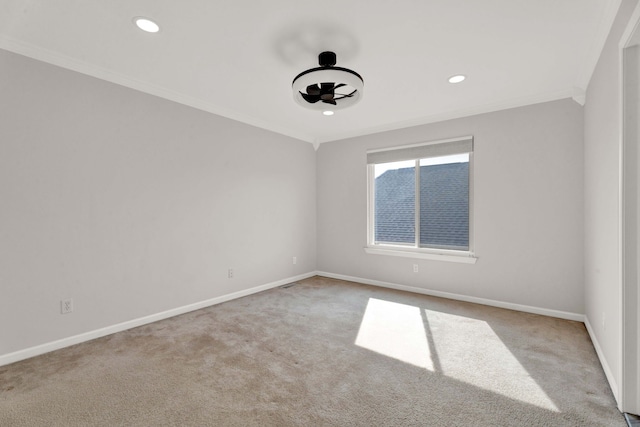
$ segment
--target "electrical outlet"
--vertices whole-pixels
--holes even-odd
[[[61,300],[60,304],[61,306],[61,314],[68,314],[72,312],[73,312],[73,299],[64,299],[66,300]]]
[[[418,273],[419,271],[419,269],[418,264],[413,264],[413,271],[414,273]]]
[[[234,274],[233,269],[228,269],[228,278],[233,278],[234,276]]]
[[[292,262],[293,260],[293,264],[296,265],[297,263],[297,257],[294,256]]]

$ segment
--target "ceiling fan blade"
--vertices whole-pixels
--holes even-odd
[[[344,86],[346,86],[346,84],[342,83],[341,84],[335,85],[333,89],[334,89],[334,90]]]
[[[323,98],[322,102],[325,103],[331,104],[333,105],[337,105],[336,101],[332,99],[328,100],[324,100]]]
[[[310,95],[300,92],[299,92],[301,95],[305,100],[306,101],[310,103],[314,103],[318,102],[321,99],[319,95]]]
[[[327,92],[320,94],[320,98],[324,101],[334,100],[334,94],[333,92],[325,93]]]
[[[308,86],[307,86],[306,90],[308,95],[320,95],[321,91],[320,87],[316,84]]]
[[[336,100],[348,97],[353,97],[357,90],[355,90],[350,93],[351,94],[334,94],[341,96],[338,98],[339,97],[334,97]]]

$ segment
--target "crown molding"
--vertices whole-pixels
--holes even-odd
[[[579,86],[570,90],[506,100],[500,102],[478,106],[462,110],[457,110],[400,121],[362,129],[339,133],[323,138],[319,138],[313,135],[296,132],[284,127],[276,126],[263,120],[218,106],[198,98],[186,95],[152,84],[138,80],[104,68],[90,65],[78,59],[7,37],[0,35],[0,48],[30,58],[116,84],[145,93],[246,124],[312,144],[316,150],[320,143],[335,141],[433,123],[545,102],[568,98],[572,98],[581,105],[584,105],[584,96],[585,90]],[[620,0],[612,0],[619,6]],[[618,11],[616,5],[614,12]]]
[[[582,106],[584,106],[586,102],[586,90],[581,88],[575,87],[573,91],[572,98],[573,100]]]
[[[574,97],[576,93],[575,89],[572,89],[539,95],[510,99],[495,103],[487,104],[462,110],[456,110],[447,112],[440,114],[431,115],[408,120],[384,124],[379,126],[337,134],[329,138],[316,140],[319,143],[331,142],[395,130],[418,126],[450,120],[515,108],[563,99],[572,98],[578,102]]]
[[[100,67],[90,65],[75,58],[7,37],[0,34],[0,48],[10,52],[99,79],[171,101],[233,120],[309,143],[314,143],[314,138],[310,135],[295,132],[290,129],[276,126],[263,120],[209,103],[198,98],[176,92],[163,87],[152,84]]]
[[[602,52],[621,4],[622,0],[610,0],[607,8],[602,16],[597,29],[594,43],[593,43],[579,74],[576,78],[575,87],[584,92],[586,92],[592,76]]]

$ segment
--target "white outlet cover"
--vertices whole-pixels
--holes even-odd
[[[72,312],[73,312],[73,299],[67,299],[65,300],[61,300],[60,305],[61,303],[61,314],[68,314]]]

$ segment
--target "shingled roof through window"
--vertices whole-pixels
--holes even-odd
[[[468,162],[424,166],[420,166],[420,246],[467,250],[469,243],[469,173]],[[415,239],[415,167],[386,171],[376,179],[375,186],[375,238],[376,242],[413,244]]]

